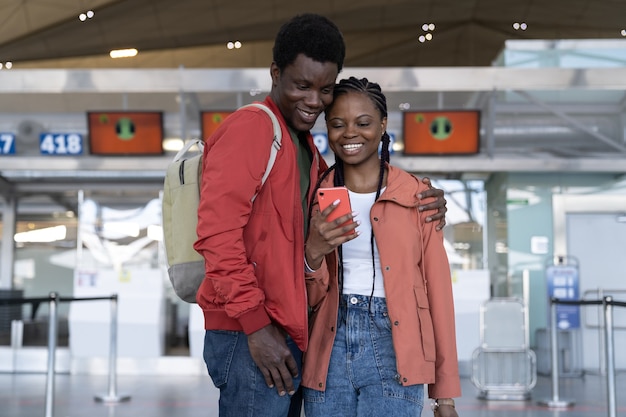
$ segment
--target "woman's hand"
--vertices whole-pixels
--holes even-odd
[[[307,264],[311,269],[316,270],[321,266],[324,256],[336,249],[340,245],[357,237],[359,233],[355,230],[358,225],[354,220],[355,213],[351,213],[340,217],[332,221],[327,221],[328,215],[338,206],[338,202],[335,202],[323,211],[314,210],[311,218],[309,232],[305,248],[305,255]]]
[[[439,220],[439,224],[436,226],[436,230],[441,231],[446,224],[445,213],[447,212],[446,201],[443,190],[432,187],[431,180],[427,177],[422,178],[422,182],[430,188],[416,195],[420,200],[432,197],[435,198],[435,201],[422,205],[420,204],[418,208],[420,212],[431,210],[436,210],[436,212],[426,217],[425,221],[428,222]]]

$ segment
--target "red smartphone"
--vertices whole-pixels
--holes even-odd
[[[317,197],[321,212],[331,205],[335,201],[339,199],[340,201],[338,206],[331,212],[327,218],[327,221],[332,221],[347,214],[352,213],[348,190],[345,186],[340,187],[320,188],[317,191]],[[351,220],[341,225],[343,226],[352,223],[352,220]],[[348,233],[353,233],[356,231],[353,230]]]

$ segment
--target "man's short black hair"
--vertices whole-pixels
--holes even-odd
[[[281,27],[276,37],[273,49],[273,60],[281,71],[294,62],[300,53],[312,59],[322,63],[329,62],[337,64],[338,72],[342,70],[345,54],[345,45],[343,37],[337,26],[327,18],[316,14],[306,13],[294,17]]]

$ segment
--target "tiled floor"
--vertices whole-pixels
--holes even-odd
[[[46,374],[24,374],[0,373],[0,417],[195,417],[217,417],[217,394],[209,378],[205,376],[118,376],[116,380],[117,396],[128,395],[131,399],[113,405],[95,401],[94,397],[108,394],[108,377],[100,375],[96,376],[57,374],[54,381],[55,393],[51,415],[46,416]],[[477,391],[468,379],[463,379],[463,398],[457,400],[457,407],[460,417],[547,417],[590,417],[609,416],[605,377],[594,375],[587,375],[579,378],[563,378],[559,384],[559,399],[575,401],[573,407],[566,409],[551,409],[537,404],[542,400],[549,400],[553,398],[551,378],[541,376],[528,401],[485,401],[477,398]],[[617,416],[626,416],[626,397],[619,392],[626,392],[626,374],[619,373],[616,378],[617,404]],[[423,412],[424,416],[432,415],[428,409]]]

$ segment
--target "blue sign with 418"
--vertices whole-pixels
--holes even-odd
[[[40,136],[40,153],[44,155],[77,155],[83,153],[83,137],[81,134],[71,133],[42,133]]]

